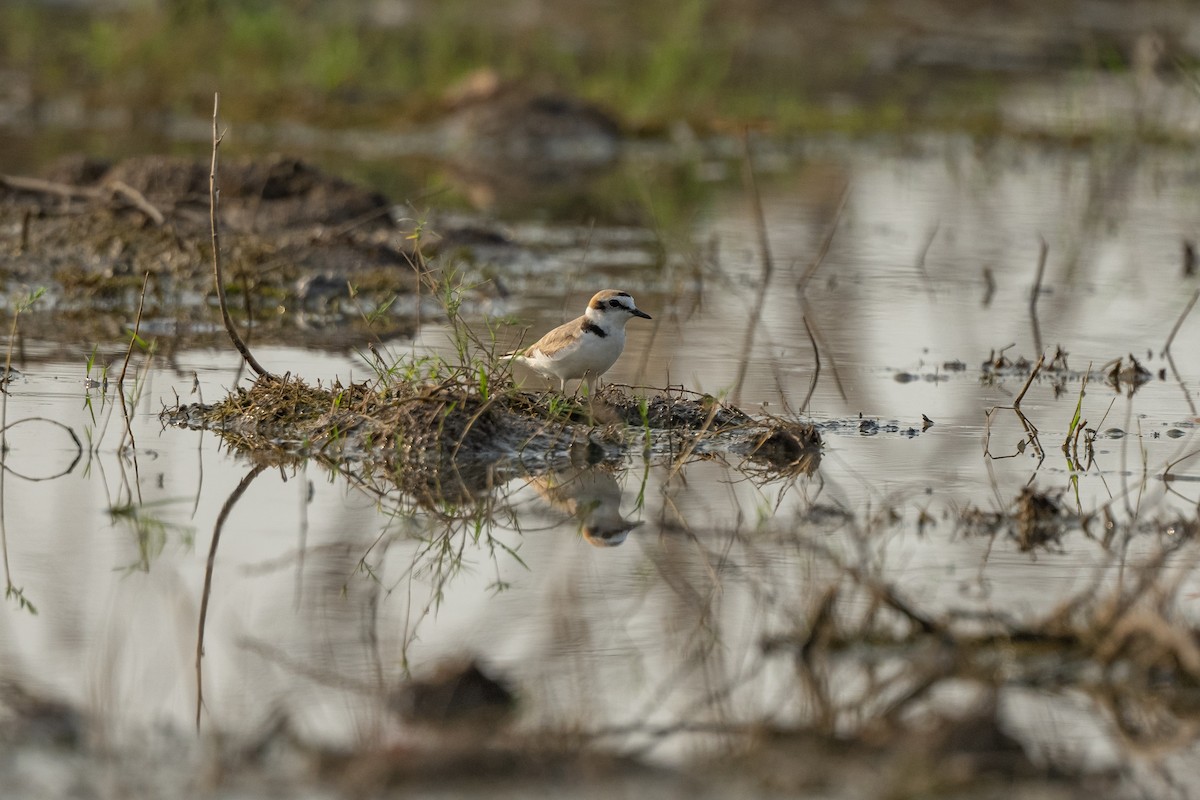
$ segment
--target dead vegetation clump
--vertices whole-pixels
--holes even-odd
[[[778,420],[772,420],[766,423],[766,429],[755,437],[734,448],[735,452],[741,452],[753,461],[766,464],[771,468],[787,474],[811,475],[815,473],[821,462],[822,446],[820,435],[814,425],[803,423],[794,423]]]
[[[766,658],[791,657],[806,712],[801,722],[769,725],[770,736],[734,762],[753,765],[789,754],[844,748],[859,755],[877,751],[887,785],[937,777],[937,783],[913,790],[922,794],[948,777],[943,759],[952,759],[964,770],[949,783],[976,786],[985,775],[1060,777],[1089,773],[1094,780],[1112,779],[1056,753],[1054,740],[1015,747],[1003,729],[998,700],[1035,691],[1043,703],[1078,707],[1082,698],[1097,726],[1131,763],[1148,756],[1152,762],[1173,751],[1189,752],[1200,724],[1200,629],[1187,613],[1182,585],[1199,557],[1192,538],[1196,521],[1158,524],[1173,534],[1155,554],[1137,565],[1123,564],[1121,572],[1099,569],[1093,582],[1049,607],[1034,605],[1021,617],[989,608],[927,610],[895,585],[817,545],[817,555],[834,563],[837,578],[816,596],[794,630],[760,642]],[[827,774],[822,769],[795,770],[793,789]],[[1031,762],[1026,753],[1049,749]],[[993,736],[995,747],[975,746]],[[958,737],[972,730],[970,746]]]
[[[1064,535],[1071,529],[1080,527],[1080,519],[1066,510],[1062,503],[1062,492],[1049,492],[1038,490],[1030,485],[1022,488],[1010,507],[1003,511],[987,511],[969,506],[958,514],[959,529],[971,535],[994,537],[1004,533],[1017,542],[1018,548],[1023,552],[1030,552],[1051,547],[1060,543]]]
[[[293,376],[260,379],[248,388],[239,387],[215,405],[183,404],[164,409],[160,416],[164,424],[215,430],[240,449],[359,461],[402,462],[407,468],[455,463],[459,469],[471,463],[493,463],[506,458],[527,467],[580,459],[593,464],[621,457],[641,430],[676,438],[675,454],[686,453],[699,441],[740,454],[772,470],[813,472],[820,461],[821,438],[813,425],[774,419],[759,423],[743,412],[708,397],[693,399],[663,393],[652,398],[636,397],[610,385],[590,401],[571,400],[553,393],[520,392],[509,384],[496,387],[496,379],[468,381],[465,372],[436,381],[398,381],[312,386]]]
[[[214,405],[182,404],[161,411],[163,424],[215,431],[255,463],[275,465],[311,457],[337,471],[369,493],[396,501],[395,490],[418,507],[443,513],[448,507],[468,512],[510,479],[544,474],[559,467],[620,463],[631,447],[654,440],[659,456],[674,464],[722,450],[744,456],[748,463],[742,468],[765,479],[813,473],[821,460],[821,437],[811,425],[772,419],[761,423],[710,398],[690,399],[664,394],[651,398],[634,397],[611,385],[587,402],[548,392],[521,392],[500,376],[469,379],[467,370],[435,371],[442,377],[393,381],[386,372],[379,381],[314,387],[293,376],[263,377],[248,387],[239,387]],[[637,410],[655,408],[653,416]]]
[[[739,409],[719,402],[715,397],[706,394],[689,396],[682,390],[663,392],[651,398],[640,398],[623,393],[619,388],[611,385],[602,389],[598,396],[625,424],[633,426],[647,426],[653,429],[684,430],[725,430],[751,424],[755,421]]]
[[[396,382],[381,388],[366,382],[343,385],[337,381],[329,387],[312,386],[295,377],[259,380],[247,388],[239,387],[217,404],[179,406],[162,411],[162,419],[168,423],[216,430],[243,449],[284,451],[298,456],[317,455],[356,460],[402,458],[411,463],[451,456],[494,458],[530,447],[549,450],[564,436],[569,445],[573,432],[569,425],[552,425],[550,420],[519,413],[520,404],[501,402],[496,397],[486,398],[452,379],[437,383]]]
[[[1061,503],[1061,491],[1057,494],[1036,490],[1028,485],[1022,489],[1016,501],[1017,505],[1015,516],[1017,542],[1020,550],[1026,552],[1059,542],[1067,524],[1069,518],[1065,513]]]
[[[50,745],[73,751],[84,743],[87,730],[87,719],[83,711],[63,701],[49,697],[29,686],[10,677],[0,678],[0,742],[6,747],[37,745]]]
[[[813,474],[820,464],[822,444],[820,434],[814,425],[776,417],[755,419],[740,409],[722,402],[709,394],[697,395],[678,389],[670,389],[648,398],[627,394],[617,387],[609,385],[599,393],[597,400],[623,424],[657,431],[688,432],[701,437],[712,434],[723,434],[729,450],[777,473],[788,474]]]
[[[1037,359],[1029,359],[1023,356],[1009,357],[1005,352],[1013,345],[997,350],[993,350],[986,361],[981,365],[981,377],[986,383],[1002,377],[1022,377],[1029,374]],[[1040,371],[1049,374],[1067,376],[1072,374],[1067,361],[1069,354],[1058,345],[1053,356],[1046,362],[1044,355]],[[1076,377],[1082,377],[1082,373],[1078,373]]]

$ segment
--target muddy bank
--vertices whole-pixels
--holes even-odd
[[[589,228],[558,229],[537,224],[521,239],[486,215],[468,215],[400,206],[384,195],[291,157],[223,159],[218,174],[221,248],[230,312],[254,341],[350,352],[372,340],[378,343],[413,335],[421,318],[445,318],[437,291],[452,284],[468,287],[466,303],[486,307],[518,290],[522,274],[555,254],[604,240]],[[148,333],[187,346],[223,346],[213,284],[209,194],[210,161],[164,156],[139,157],[113,163],[77,155],[62,159],[40,176],[0,175],[0,280],[15,297],[43,287],[46,299],[23,318],[22,334],[57,342],[63,330],[100,346],[125,336],[147,275],[144,324]],[[528,161],[503,168],[508,180],[523,180],[531,167]],[[645,235],[638,246],[649,253],[656,244]],[[606,247],[629,247],[625,237]]]
[[[149,293],[161,302],[191,294],[207,295],[212,285],[208,163],[168,156],[146,156],[112,164],[82,157],[65,158],[40,178],[0,176],[0,226],[11,234],[0,240],[0,271],[6,282],[48,286],[60,304],[71,306],[119,301],[149,273]],[[257,299],[297,308],[324,303],[351,284],[371,298],[412,292],[418,280],[384,197],[291,158],[277,157],[258,160],[233,159],[219,166],[221,246],[231,290],[253,294]]]

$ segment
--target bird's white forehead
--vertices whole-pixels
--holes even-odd
[[[589,307],[600,308],[608,305],[610,300],[616,300],[622,305],[629,308],[635,307],[633,299],[627,292],[615,290],[604,290],[595,294],[589,303]]]

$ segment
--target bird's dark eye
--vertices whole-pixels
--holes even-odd
[[[621,303],[616,299],[611,299],[609,302],[609,306],[613,308],[617,308],[621,306]]]

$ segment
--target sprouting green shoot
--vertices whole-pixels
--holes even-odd
[[[478,379],[480,394],[485,401],[489,399],[489,377],[485,365],[479,364],[477,368]]]

